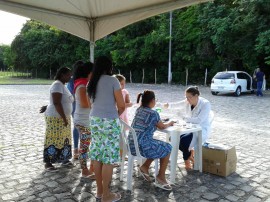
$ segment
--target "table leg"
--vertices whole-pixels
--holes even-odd
[[[168,142],[169,144],[170,140],[170,134],[166,133],[166,142]]]
[[[171,142],[172,148],[171,155],[170,160],[171,158],[170,165],[171,172],[170,175],[170,179],[171,183],[175,183],[176,173],[177,161],[179,146],[180,136],[177,134],[172,134],[171,137]]]
[[[194,162],[195,160],[194,170],[200,170],[198,171],[202,172],[202,135],[201,131],[197,131],[199,132],[193,132],[194,137],[198,138],[197,139],[197,145],[195,147],[195,157]]]
[[[199,149],[198,147],[199,155],[198,154],[199,157],[199,171],[202,172],[202,131],[200,131],[202,130],[198,131],[198,145]]]

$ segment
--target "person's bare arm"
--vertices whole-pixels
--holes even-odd
[[[116,102],[116,103],[118,110],[118,114],[119,116],[124,112],[125,108],[125,104],[121,90],[121,89],[114,91],[114,95]]]
[[[126,94],[125,99],[125,107],[127,108],[128,107],[132,107],[133,103],[131,103],[129,94]]]
[[[80,102],[80,106],[83,108],[90,108],[91,106],[91,104],[88,95],[87,97],[86,87],[82,87],[77,90],[79,90]]]
[[[174,121],[171,121],[167,123],[163,123],[162,121],[159,121],[156,126],[158,127],[156,128],[163,130],[161,129],[165,129],[169,127],[169,126],[173,126],[174,125]]]
[[[68,122],[64,113],[63,107],[61,102],[62,96],[62,94],[60,93],[52,93],[52,97],[54,106],[55,106],[56,110],[59,114],[63,120],[64,121],[64,125],[67,126],[68,124]]]

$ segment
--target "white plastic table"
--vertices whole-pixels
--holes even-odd
[[[171,143],[172,147],[172,150],[170,158],[170,182],[175,183],[176,174],[177,162],[178,153],[179,147],[180,137],[182,134],[193,133],[193,138],[197,138],[197,143],[195,149],[194,147],[195,153],[195,161],[194,170],[198,170],[202,173],[202,130],[200,126],[195,124],[193,124],[191,128],[187,128],[184,126],[182,127],[178,125],[172,126],[160,131],[166,133],[166,141]],[[171,136],[171,141],[170,139]]]

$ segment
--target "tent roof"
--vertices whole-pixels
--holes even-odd
[[[173,10],[200,3],[210,1],[208,0],[0,0],[0,10],[1,10],[16,14],[47,23],[69,33],[70,33],[86,40],[94,42],[99,39],[113,32],[133,23],[161,13],[164,13]]]

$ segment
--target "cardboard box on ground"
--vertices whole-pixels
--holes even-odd
[[[236,167],[237,161],[236,151],[235,147],[230,147],[225,145],[217,144],[205,144],[202,149],[203,163],[203,172],[207,172],[213,174],[226,177],[227,176],[236,171]]]

